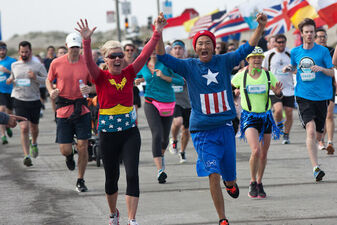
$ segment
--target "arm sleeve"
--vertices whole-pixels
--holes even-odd
[[[157,59],[161,62],[166,66],[173,70],[173,71],[177,73],[185,78],[188,74],[188,65],[186,60],[178,59],[170,55],[166,54],[162,55],[157,55]]]
[[[100,74],[100,70],[99,68],[94,61],[92,56],[91,45],[91,39],[87,39],[89,40],[83,40],[83,43],[84,57],[88,70],[93,79],[96,80]]]
[[[47,72],[43,64],[41,64],[37,75],[36,78],[38,83],[43,84],[45,84],[45,81],[47,77]]]
[[[155,48],[158,42],[161,37],[161,33],[155,31],[152,36],[152,37],[149,42],[145,45],[141,53],[140,54],[131,65],[132,65],[135,73],[137,74],[145,64],[147,60],[148,60]]]
[[[184,83],[184,78],[178,74],[173,72],[172,73],[172,84],[179,85],[183,86],[185,82]]]
[[[228,54],[221,55],[220,57],[227,63],[229,63],[229,65],[232,69],[235,66],[239,65],[240,61],[244,60],[248,54],[249,54],[253,51],[254,47],[249,44],[249,42],[244,43],[246,44],[240,46],[237,50]],[[229,59],[227,58],[225,57],[229,57]]]
[[[0,124],[8,124],[9,119],[9,115],[5,114],[7,113],[0,112]]]

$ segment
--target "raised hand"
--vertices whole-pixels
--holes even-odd
[[[90,39],[93,33],[96,29],[98,27],[95,27],[92,29],[89,28],[88,24],[87,19],[84,20],[84,22],[81,18],[79,22],[77,22],[78,28],[75,28],[75,30],[79,32],[81,34],[82,38],[86,40]]]
[[[267,22],[267,17],[264,13],[260,12],[261,13],[258,13],[256,17],[256,21],[260,24],[258,25],[266,26]]]
[[[274,85],[276,86],[271,86],[272,91],[276,94],[274,95],[280,95],[282,92],[283,86],[282,88],[282,83],[280,82],[278,82]]]
[[[159,16],[156,19],[154,23],[155,27],[155,30],[158,32],[162,32],[163,28],[166,26],[167,22],[165,18],[164,17],[163,12],[161,12]]]

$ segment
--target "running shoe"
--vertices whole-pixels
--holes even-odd
[[[13,133],[11,129],[11,128],[6,128],[6,132],[9,138],[10,136],[10,139],[13,135]]]
[[[327,154],[334,154],[334,150],[335,151],[332,143],[329,143],[326,149],[327,150]]]
[[[119,218],[120,214],[119,216],[119,211],[117,208],[115,213],[110,215],[109,221],[109,225],[119,225]]]
[[[134,218],[133,220],[129,220],[128,225],[138,225],[138,224]]]
[[[321,150],[326,150],[326,149],[325,145],[323,141],[319,141],[318,145],[318,149]]]
[[[178,153],[177,146],[177,142],[179,141],[174,141],[173,138],[170,138],[169,150],[171,154],[177,154]]]
[[[84,192],[88,191],[88,188],[86,187],[84,179],[80,179],[80,177],[77,181],[76,186],[76,190],[79,192]]]
[[[262,183],[258,184],[257,185],[258,198],[266,198],[266,194],[264,190],[263,185]]]
[[[237,184],[238,183],[233,184],[235,185],[230,187],[226,185],[225,181],[223,181],[224,184],[226,188],[227,193],[233,198],[238,198],[239,194],[239,188]]]
[[[283,140],[282,144],[290,144],[289,135],[288,134],[284,134],[283,136]]]
[[[186,161],[186,159],[185,152],[181,152],[179,153],[180,163],[185,163]]]
[[[162,169],[158,171],[158,175],[157,176],[158,182],[162,184],[162,183],[166,183],[167,174],[162,170],[164,169]]]
[[[227,219],[223,219],[219,221],[219,225],[229,225],[229,223]]]
[[[322,171],[317,165],[314,169],[314,178],[315,178],[317,182],[322,180],[322,179],[325,175],[324,171]]]
[[[2,143],[3,145],[8,144],[7,137],[6,136],[2,136],[1,140],[2,138]]]
[[[30,156],[31,154],[33,158],[36,158],[37,157],[39,153],[37,144],[30,144]]]
[[[249,190],[248,195],[250,198],[256,198],[258,196],[257,183],[258,182],[251,182],[249,186]]]
[[[73,171],[75,168],[74,154],[72,153],[68,156],[66,156],[66,164],[69,170]]]
[[[28,167],[32,166],[33,164],[32,165],[32,161],[30,157],[31,156],[25,156],[23,162],[24,165]]]

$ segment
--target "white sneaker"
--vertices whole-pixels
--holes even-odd
[[[169,149],[170,153],[173,154],[177,154],[178,153],[177,146],[177,141],[173,141],[173,138],[170,138]]]
[[[179,153],[180,163],[185,163],[186,161],[186,159],[185,152],[181,152]]]
[[[112,216],[111,214],[109,220],[109,225],[119,225],[119,213],[118,209],[116,209],[116,214],[115,212]]]
[[[133,220],[129,220],[128,225],[139,225],[134,218]]]

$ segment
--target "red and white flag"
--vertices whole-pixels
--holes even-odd
[[[206,114],[210,114],[219,113],[227,111],[231,109],[228,102],[227,93],[225,89],[224,91],[215,93],[201,94],[200,93],[201,107],[202,113]]]
[[[178,39],[187,39],[188,37],[188,31],[187,33],[184,27],[184,22],[185,22],[199,15],[198,12],[193,9],[185,9],[183,13],[180,16],[167,19],[167,24],[164,28],[163,33],[163,37],[164,41],[170,41]]]
[[[317,11],[320,18],[326,22],[329,28],[333,26],[337,23],[337,0],[311,0],[308,2],[313,3]]]

